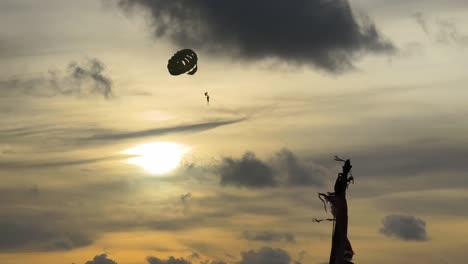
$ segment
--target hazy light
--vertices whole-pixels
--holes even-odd
[[[173,170],[178,167],[180,163],[182,158],[190,149],[186,146],[174,143],[166,142],[154,142],[136,146],[123,152],[125,154],[132,155],[135,157],[128,158],[128,163],[136,165],[142,168],[146,171],[152,174],[164,174],[169,172]]]

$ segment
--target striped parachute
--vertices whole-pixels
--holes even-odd
[[[180,75],[186,73],[190,75],[194,75],[197,71],[197,66],[198,58],[196,54],[193,50],[189,49],[184,49],[177,52],[169,59],[167,67],[170,74],[175,76]]]

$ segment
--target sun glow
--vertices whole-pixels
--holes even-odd
[[[181,162],[182,158],[190,149],[186,146],[174,143],[166,142],[154,142],[136,146],[123,152],[123,154],[131,155],[134,156],[128,159],[128,163],[136,165],[142,168],[149,173],[158,175],[167,173],[177,168]]]

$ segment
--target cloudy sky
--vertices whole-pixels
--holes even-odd
[[[348,192],[349,236],[356,254],[355,263],[451,263],[463,263],[468,257],[468,174],[468,110],[466,106],[468,75],[468,2],[464,0],[385,1],[381,0],[248,0],[226,1],[204,0],[90,0],[74,1],[52,0],[1,0],[0,7],[0,263],[4,264],[32,263],[41,264],[69,263],[84,264],[318,264],[328,260],[332,226],[328,223],[314,223],[311,219],[328,217],[316,193],[330,191],[341,165],[333,160],[334,155],[351,159],[355,181]],[[197,74],[170,76],[166,62],[178,49],[193,48],[199,57]],[[209,106],[203,95],[207,90],[212,98]]]

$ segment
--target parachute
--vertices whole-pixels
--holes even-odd
[[[196,54],[193,50],[189,49],[184,49],[177,52],[169,59],[167,67],[170,74],[175,76],[180,75],[186,73],[190,75],[194,75],[197,71],[197,66],[198,58]]]

